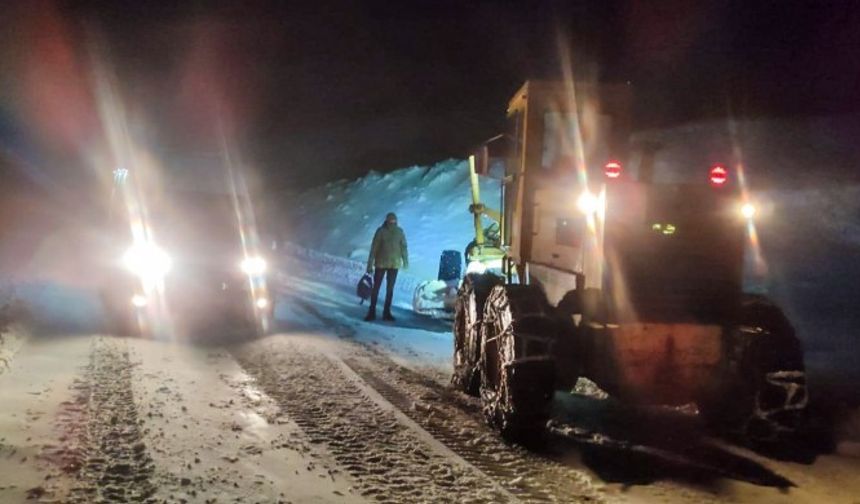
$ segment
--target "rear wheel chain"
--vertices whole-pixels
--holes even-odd
[[[481,397],[484,416],[489,423],[500,430],[505,437],[516,440],[526,440],[542,435],[547,420],[554,387],[554,368],[553,353],[558,329],[553,312],[539,287],[532,285],[501,285],[494,288],[487,300],[484,321],[485,338],[481,364]]]
[[[479,365],[482,340],[483,312],[486,299],[493,287],[501,283],[502,279],[492,274],[470,274],[465,277],[459,290],[455,306],[455,317],[453,330],[454,336],[454,372],[452,376],[452,385],[459,390],[474,396],[478,395],[480,382]]]

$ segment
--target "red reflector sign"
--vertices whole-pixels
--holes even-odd
[[[728,179],[728,172],[726,168],[722,165],[717,164],[711,167],[709,174],[709,179],[712,185],[717,186],[721,186],[725,184]]]
[[[622,167],[620,163],[616,161],[611,161],[606,164],[604,170],[607,177],[611,179],[615,179],[620,177],[622,171]]]

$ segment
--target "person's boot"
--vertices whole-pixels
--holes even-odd
[[[397,320],[392,316],[390,312],[385,312],[382,317],[384,321],[388,321],[393,322]]]
[[[375,310],[369,310],[367,314],[364,319],[366,321],[374,321],[376,318],[375,314]]]

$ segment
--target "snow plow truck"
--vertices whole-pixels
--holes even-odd
[[[778,443],[792,438],[804,422],[808,401],[802,348],[790,323],[779,308],[765,297],[743,293],[742,281],[748,224],[753,215],[734,172],[725,164],[689,168],[690,181],[658,182],[654,175],[654,145],[629,146],[631,92],[629,86],[529,81],[512,97],[507,109],[510,130],[481,147],[469,160],[475,237],[466,250],[467,270],[456,297],[454,320],[454,386],[481,399],[484,418],[510,440],[526,439],[544,430],[555,390],[571,390],[582,376],[619,400],[635,404],[686,405],[694,402],[705,420],[758,443]],[[496,209],[482,203],[477,176],[494,170],[503,179]]]

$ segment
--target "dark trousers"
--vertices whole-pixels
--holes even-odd
[[[391,306],[393,297],[394,287],[398,273],[398,269],[375,268],[374,273],[374,279],[369,309],[369,313],[375,313],[378,296],[383,277],[386,276],[386,293],[384,305],[384,315],[390,315]]]

